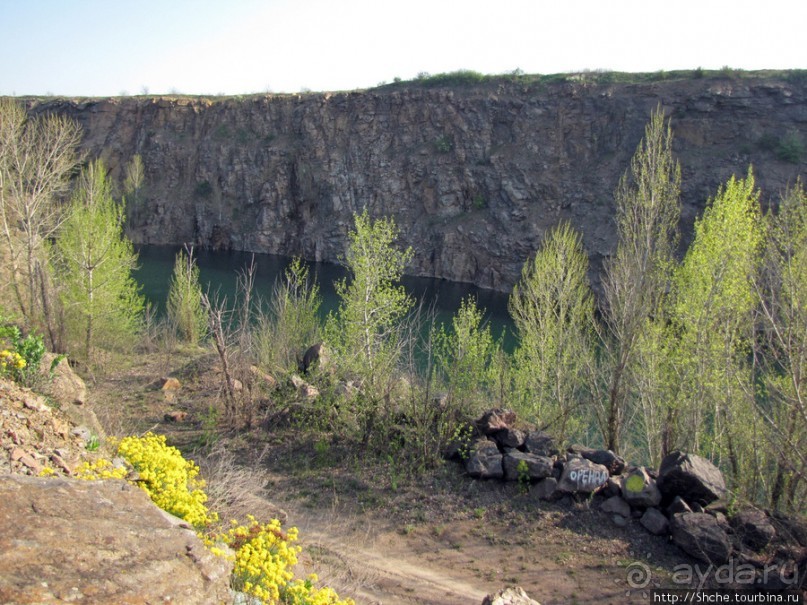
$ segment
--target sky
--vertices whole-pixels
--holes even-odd
[[[520,71],[545,74],[601,69],[633,72],[700,68],[807,69],[807,0],[405,0],[0,0],[0,95],[114,96],[136,94],[242,94],[266,92],[333,91],[369,88],[398,78],[411,79],[424,72],[433,74],[468,69],[488,74]]]

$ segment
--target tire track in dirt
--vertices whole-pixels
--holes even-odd
[[[319,529],[315,520],[299,518],[294,514],[294,523],[300,530],[302,546],[309,552],[316,551],[318,571],[324,564],[330,569],[320,574],[325,581],[331,573],[338,578],[329,584],[342,584],[346,586],[340,593],[349,594],[357,603],[395,605],[408,605],[414,603],[429,605],[466,605],[470,603],[480,603],[487,593],[481,583],[469,581],[467,569],[450,569],[443,565],[437,565],[413,552],[401,552],[399,548],[384,548],[383,552],[377,545],[363,545],[364,537],[351,532],[341,534]]]

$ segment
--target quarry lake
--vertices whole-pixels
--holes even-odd
[[[473,295],[479,307],[483,308],[495,339],[504,333],[505,349],[512,350],[515,341],[513,324],[507,310],[508,294],[480,288],[467,284],[438,279],[405,276],[401,281],[408,292],[426,307],[434,305],[436,320],[450,325],[452,316],[464,298]],[[137,247],[139,255],[139,266],[134,276],[142,286],[142,292],[155,307],[158,313],[164,313],[175,257],[181,247],[146,245]],[[238,273],[250,265],[253,253],[196,249],[195,253],[200,270],[200,280],[204,290],[224,296],[231,302],[234,298]],[[322,298],[321,314],[323,318],[331,311],[335,311],[338,305],[334,284],[348,274],[344,267],[330,263],[308,263],[310,273],[317,280]],[[291,259],[283,256],[255,253],[254,257],[256,268],[255,293],[265,301],[269,299],[276,280],[282,276]]]

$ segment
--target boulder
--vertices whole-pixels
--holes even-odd
[[[497,431],[492,434],[492,437],[501,448],[508,448],[515,449],[523,446],[525,439],[525,433],[518,429],[508,428]]]
[[[732,551],[731,543],[727,534],[714,517],[708,514],[691,512],[674,514],[670,522],[670,528],[673,542],[689,555],[704,562],[716,565],[724,565],[728,561]]]
[[[530,492],[531,497],[539,500],[550,501],[556,501],[565,496],[565,494],[558,489],[558,481],[553,477],[548,477],[540,481],[531,487]]]
[[[505,479],[511,481],[517,481],[520,477],[518,467],[521,462],[525,463],[527,467],[527,475],[531,481],[537,481],[552,476],[554,461],[550,458],[512,450],[503,456],[503,466]]]
[[[610,498],[614,496],[621,496],[621,481],[619,477],[614,476],[610,476],[598,493],[606,498]]]
[[[502,478],[504,474],[502,461],[503,457],[495,443],[486,439],[481,440],[477,440],[472,446],[465,464],[466,470],[471,477],[485,479]]]
[[[777,532],[781,539],[788,543],[800,546],[807,549],[807,520],[794,515],[789,515],[774,511],[772,521],[775,525]]]
[[[666,535],[669,530],[669,523],[667,517],[657,508],[652,507],[646,509],[640,520],[641,525],[651,533],[655,535]]]
[[[278,381],[271,375],[265,372],[256,366],[252,364],[249,369],[250,372],[256,381],[272,391],[280,387]]]
[[[190,605],[228,602],[231,565],[226,559],[214,556],[186,524],[157,508],[143,490],[122,481],[86,481],[58,478],[41,478],[6,475],[0,477],[0,602],[21,604],[74,602],[93,603],[181,603]]]
[[[678,513],[689,512],[693,512],[689,505],[679,496],[675,496],[672,502],[667,506],[666,511],[667,515],[671,517],[673,515]]]
[[[498,431],[510,428],[516,422],[516,414],[512,410],[497,408],[483,413],[481,417],[475,423],[482,434],[487,435],[491,435]]]
[[[540,605],[540,603],[530,598],[522,588],[518,587],[511,587],[486,596],[482,601],[482,605]]]
[[[164,414],[164,419],[166,422],[181,423],[186,422],[188,417],[188,413],[184,411],[171,411]]]
[[[291,374],[290,380],[293,386],[297,391],[299,395],[305,399],[310,400],[317,399],[320,394],[318,389],[314,386],[308,383],[299,376],[295,374]]]
[[[726,492],[725,482],[722,473],[716,466],[706,459],[694,454],[685,454],[676,450],[663,459],[659,471],[658,486],[662,493],[671,499],[676,495],[680,496],[690,504],[697,503],[704,506],[724,496]]]
[[[658,506],[661,502],[662,496],[660,491],[656,484],[656,481],[652,478],[644,467],[637,467],[622,477],[622,496],[631,507],[640,508],[646,508]]]
[[[576,458],[569,461],[565,464],[558,485],[558,489],[567,493],[590,493],[595,491],[607,482],[609,476],[609,472],[604,466],[596,464],[588,460],[580,458]]]
[[[173,377],[163,377],[158,380],[158,386],[160,390],[165,391],[173,391],[181,389],[181,383],[177,378]]]
[[[558,452],[553,438],[542,431],[531,431],[526,435],[524,443],[525,450],[529,453],[544,456],[552,456],[557,454]]]
[[[618,475],[622,473],[626,466],[625,460],[610,450],[595,450],[587,449],[581,452],[582,457],[596,463],[606,467],[611,475]]]
[[[628,518],[623,516],[619,514],[612,514],[611,519],[612,523],[618,527],[623,528],[627,527],[629,520]]]
[[[54,363],[58,357],[53,353],[47,352],[43,356],[40,365],[40,372],[43,376],[41,387],[42,392],[50,397],[64,407],[70,404],[79,405],[85,404],[87,400],[86,384],[71,368],[66,358],[61,358],[58,363]]]
[[[776,531],[771,521],[764,511],[749,508],[740,511],[731,518],[729,522],[736,536],[746,545],[758,552],[766,547],[776,536]]]
[[[620,496],[613,496],[604,501],[600,508],[604,512],[617,514],[626,518],[630,517],[631,511],[629,504]]]
[[[315,368],[326,369],[330,366],[331,357],[329,347],[323,342],[319,342],[309,347],[304,353],[302,358],[298,358],[298,368],[303,374]]]

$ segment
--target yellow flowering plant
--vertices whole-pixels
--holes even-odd
[[[163,435],[155,435],[149,432],[142,437],[131,436],[121,439],[118,445],[117,454],[127,462],[138,475],[137,480],[133,482],[144,490],[156,505],[168,512],[186,521],[198,529],[205,527],[218,520],[217,514],[208,510],[206,504],[208,496],[204,491],[205,482],[198,477],[199,467],[192,461],[185,459],[177,448],[167,445]],[[101,458],[93,462],[84,462],[77,470],[75,474],[77,478],[89,480],[108,479],[125,479],[129,474],[129,469],[123,466],[116,466],[107,459]]]
[[[15,351],[5,349],[0,352],[0,375],[5,376],[10,376],[19,371],[24,369],[26,365],[26,360]]]
[[[355,605],[351,599],[340,600],[336,592],[326,587],[317,589],[314,585],[318,578],[313,573],[305,579],[295,579],[291,570],[297,563],[297,557],[302,548],[293,544],[298,540],[298,529],[293,527],[284,532],[278,519],[274,519],[263,525],[249,514],[247,525],[241,525],[236,521],[232,521],[233,526],[225,533],[208,538],[207,542],[215,554],[228,556],[225,551],[212,544],[224,543],[231,549],[234,566],[232,584],[234,589],[256,598],[264,603],[294,605]]]
[[[163,435],[155,435],[149,432],[144,437],[127,437],[121,440],[118,449],[118,455],[130,463],[139,476],[137,483],[147,493],[157,506],[199,528],[204,527],[218,520],[217,514],[208,510],[206,505],[207,495],[204,491],[205,482],[198,477],[199,467],[192,461],[185,459],[177,448],[167,445]]]
[[[116,467],[109,460],[101,458],[93,462],[84,461],[75,472],[75,477],[80,479],[87,480],[118,479],[124,479],[128,473],[125,467]]]

